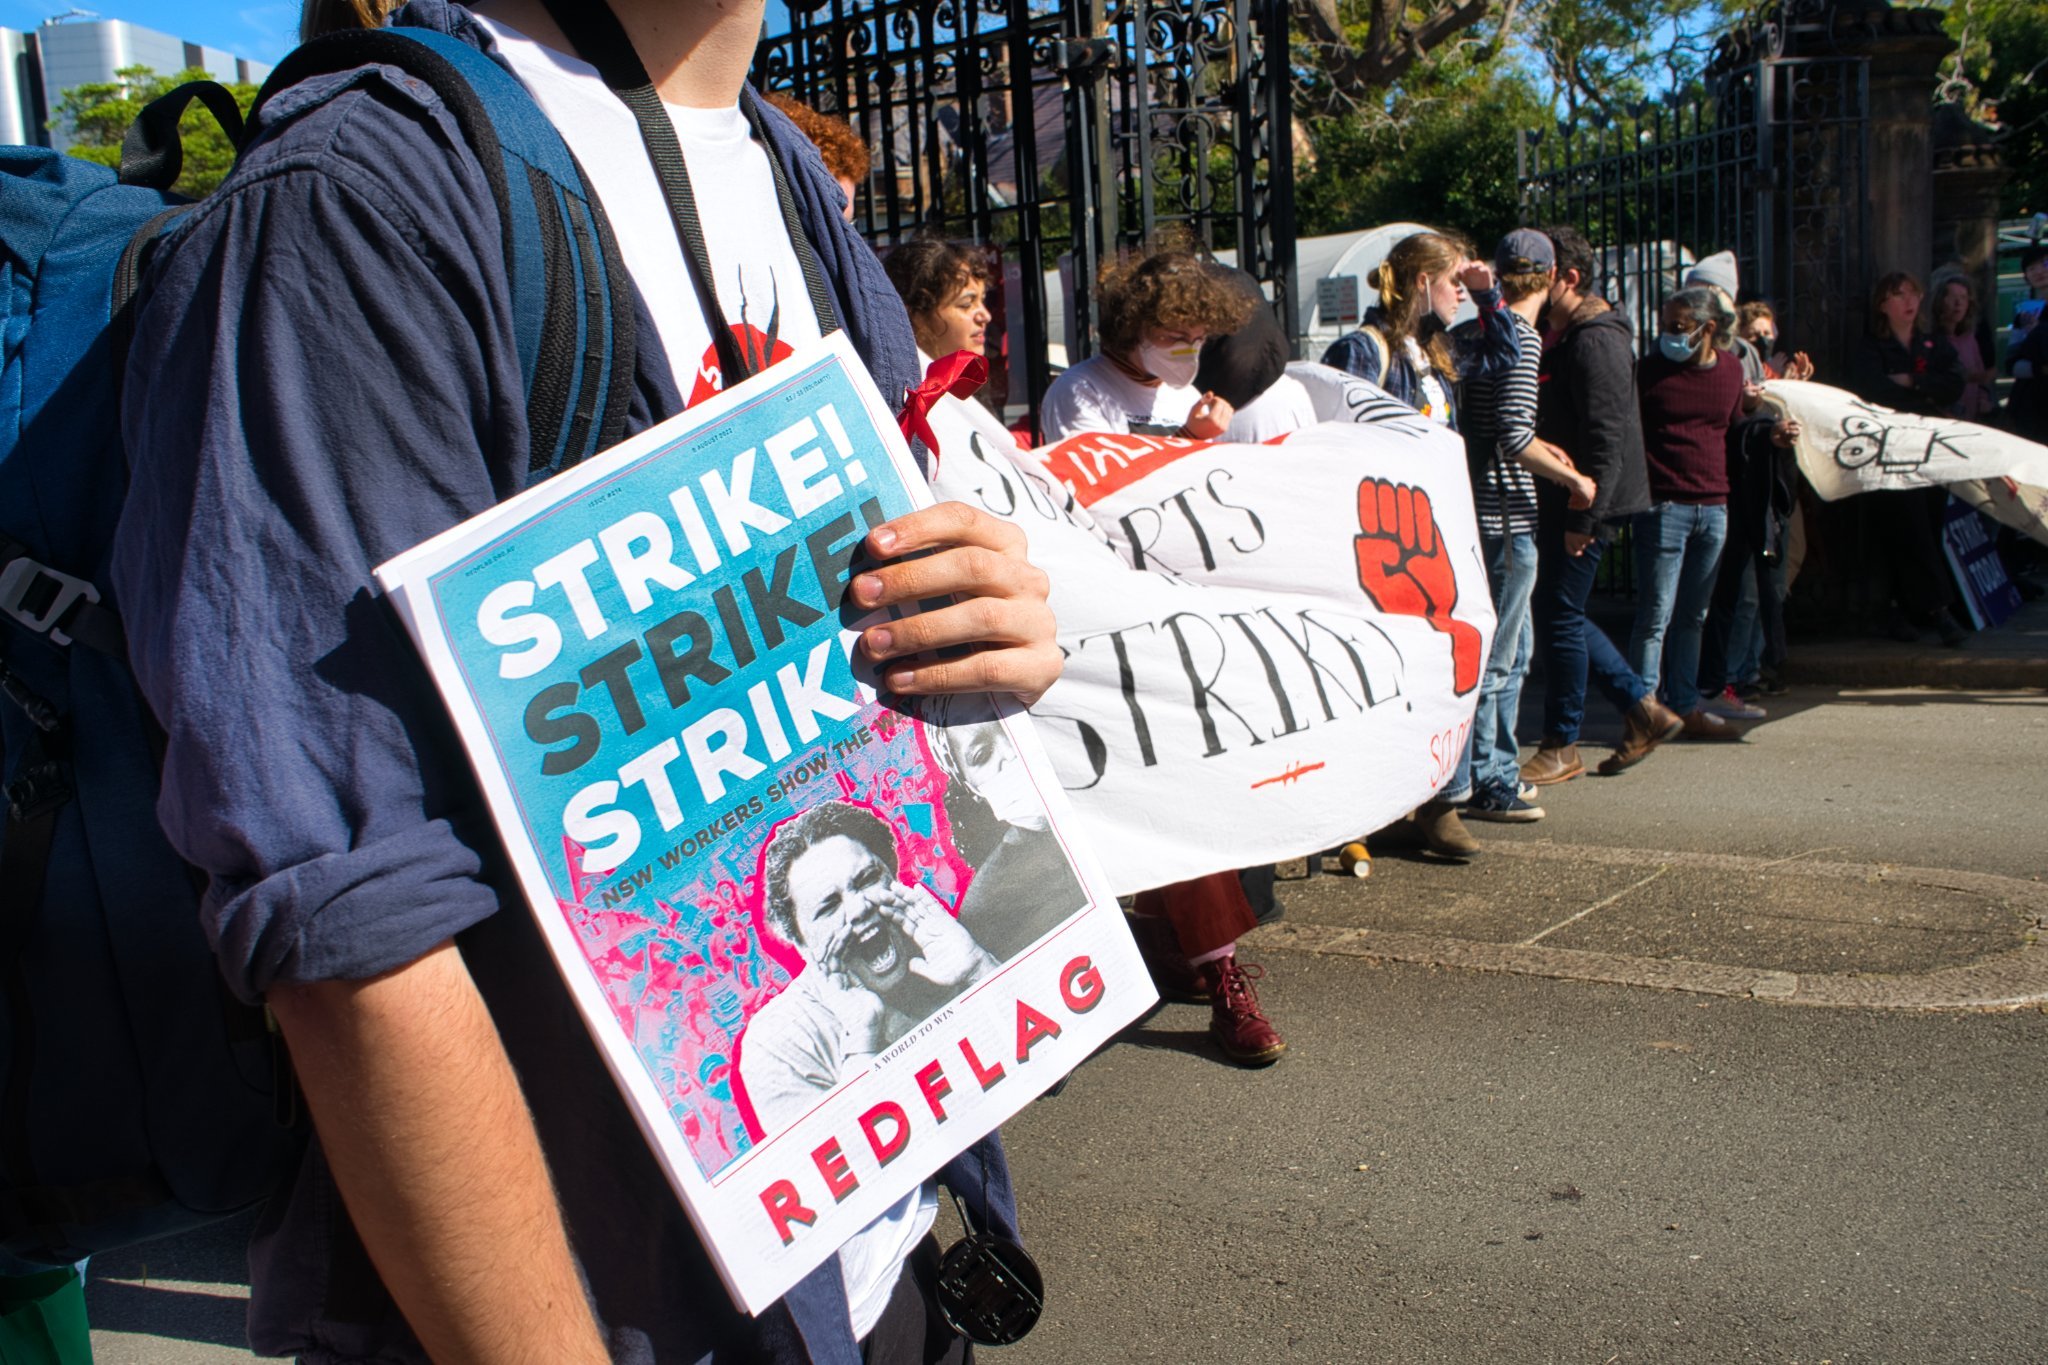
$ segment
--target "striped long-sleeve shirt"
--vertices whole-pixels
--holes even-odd
[[[1484,536],[1498,538],[1510,533],[1533,533],[1536,523],[1535,477],[1517,458],[1534,439],[1542,340],[1534,326],[1518,315],[1512,315],[1520,340],[1520,359],[1512,368],[1500,375],[1468,379],[1461,387],[1460,406],[1479,523]]]

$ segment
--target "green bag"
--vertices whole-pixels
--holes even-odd
[[[92,1365],[92,1351],[87,1321],[82,1279],[76,1268],[62,1268],[31,1276],[0,1277],[0,1365]]]

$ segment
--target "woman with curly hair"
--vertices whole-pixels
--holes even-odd
[[[885,270],[907,308],[919,349],[929,361],[964,350],[984,355],[986,346],[986,330],[992,316],[986,302],[989,285],[981,260],[968,248],[937,238],[919,238],[892,248],[884,261]]]
[[[1468,377],[1497,376],[1514,368],[1520,345],[1489,266],[1472,258],[1468,245],[1443,233],[1421,232],[1400,240],[1367,279],[1380,297],[1357,329],[1340,338],[1325,353],[1321,362],[1365,379],[1430,418],[1456,430],[1455,385],[1464,370]],[[1479,312],[1479,334],[1461,356],[1447,330],[1469,293]]]
[[[1048,442],[1088,432],[1179,435],[1211,440],[1225,432],[1232,415],[1228,402],[1193,386],[1205,339],[1241,327],[1254,305],[1191,252],[1164,249],[1140,259],[1122,261],[1106,269],[1099,284],[1102,352],[1065,371],[1049,388],[1040,417]]]

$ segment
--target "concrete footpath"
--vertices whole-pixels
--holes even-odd
[[[1958,648],[1945,648],[1932,638],[1912,646],[1891,640],[1848,637],[1801,641],[1792,647],[1784,675],[1790,682],[1864,687],[1911,686],[2004,689],[2048,688],[2048,597],[2022,606],[2016,615],[1999,627],[1971,634]]]
[[[2048,698],[2024,693],[1800,687],[1766,705],[1772,714],[1738,744],[1673,743],[1624,775],[1601,779],[1590,771],[1619,733],[1613,716],[1598,714],[1584,745],[1588,775],[1538,793],[1549,817],[1536,825],[1470,825],[1487,852],[1464,866],[1433,859],[1402,826],[1373,837],[1372,875],[1362,882],[1339,873],[1334,858],[1286,866],[1280,894],[1287,917],[1255,934],[1252,949],[1337,955],[1819,1005],[1895,1008],[2008,1008],[2048,1001],[2048,882]]]

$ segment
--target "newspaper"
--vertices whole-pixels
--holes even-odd
[[[1154,1002],[1154,991],[1029,721],[1014,704],[980,696],[909,705],[884,693],[853,650],[861,619],[844,591],[867,529],[932,501],[892,417],[842,333],[391,561],[377,575],[417,642],[459,731],[533,911],[584,1019],[738,1304],[757,1313],[953,1157],[1055,1082]]]

